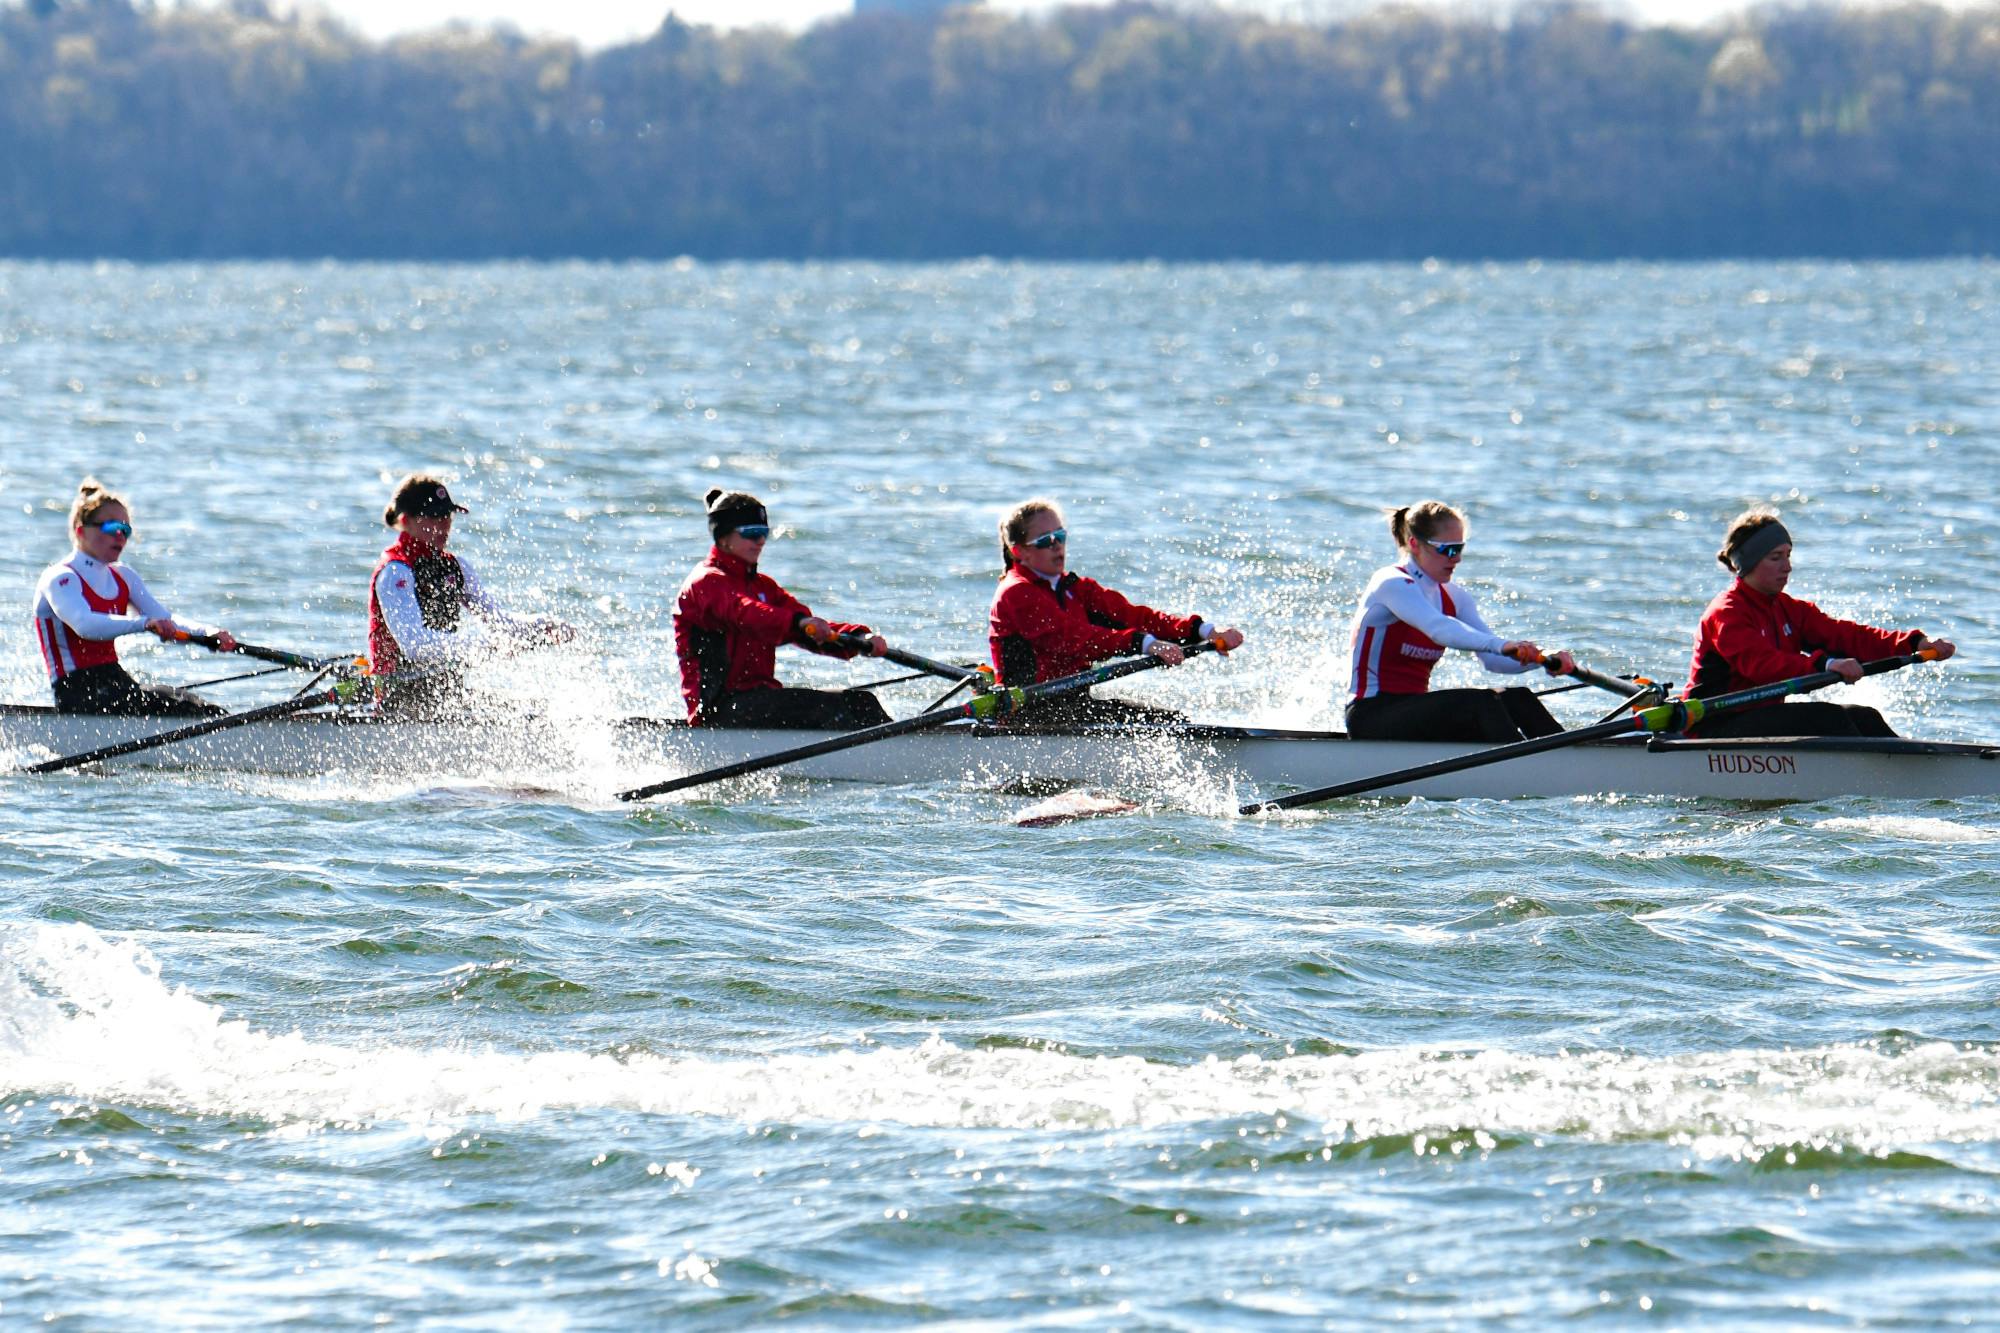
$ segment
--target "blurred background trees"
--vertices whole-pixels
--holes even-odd
[[[322,18],[276,17],[258,0],[219,9],[156,9],[121,0],[36,0],[0,7],[0,254],[133,257],[856,256],[926,258],[968,255],[1304,259],[1521,256],[1922,255],[2000,250],[2000,8],[1766,9],[1702,31],[1640,27],[1574,3],[1527,8],[1506,22],[1395,7],[1319,26],[1133,4],[1015,16],[974,8],[923,18],[873,12],[792,34],[693,28],[669,17],[649,40],[586,55],[570,44],[466,28],[378,44]]]

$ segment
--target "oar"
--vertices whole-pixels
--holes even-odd
[[[1506,744],[1373,777],[1348,781],[1241,806],[1240,813],[1248,815],[1320,803],[1331,799],[1370,792],[1637,731],[1658,732],[1687,730],[1705,719],[1844,681],[1837,672],[1824,671],[1707,699],[1690,698],[1639,710],[1627,717],[1552,735]],[[1915,653],[1882,659],[1863,665],[1862,675],[1878,674],[1936,658],[1935,649],[1924,648]]]
[[[114,744],[83,753],[41,762],[19,770],[30,773],[49,773],[162,747],[298,712],[324,704],[340,704],[351,701],[364,682],[342,676],[328,689],[265,706]]]
[[[1667,687],[1646,677],[1619,677],[1596,671],[1580,664],[1573,664],[1568,671],[1560,670],[1553,657],[1543,654],[1528,656],[1516,653],[1515,659],[1533,665],[1542,665],[1549,674],[1566,677],[1626,698],[1627,702],[1621,709],[1636,701],[1650,697],[1656,703],[1664,698]]]
[[[935,727],[960,719],[987,720],[1007,716],[1029,706],[1163,665],[1158,658],[1147,656],[1111,662],[1076,674],[1032,686],[1000,688],[978,696],[961,705],[926,712],[759,757],[737,761],[711,769],[618,793],[619,800],[631,801],[705,785]],[[1184,647],[1185,656],[1215,649],[1213,642]]]
[[[273,666],[211,679],[180,684],[178,688],[190,690],[200,690],[226,683],[280,674],[293,669],[287,666]]]
[[[1627,706],[1642,699],[1655,704],[1664,700],[1667,686],[1645,677],[1619,677],[1602,673],[1577,665],[1564,674],[1590,685],[1627,699]]]
[[[237,641],[233,652],[255,659],[274,663],[288,668],[304,670],[318,670],[334,662],[345,660],[341,657],[317,658]],[[193,634],[183,631],[171,637],[172,641],[192,643],[216,652],[224,651],[217,636]]]
[[[991,686],[987,674],[976,667],[961,667],[936,661],[894,646],[887,646],[882,656],[887,660],[940,678],[972,684],[975,689],[982,691]],[[833,637],[836,643],[865,655],[870,653],[870,643],[868,637],[852,634],[840,634]]]

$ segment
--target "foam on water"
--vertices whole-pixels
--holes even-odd
[[[1546,1054],[1399,1048],[1354,1054],[1216,1058],[1188,1065],[1041,1050],[964,1048],[935,1038],[902,1049],[869,1046],[749,1059],[558,1053],[384,1044],[354,1050],[291,1034],[265,1034],[165,982],[145,950],[81,926],[34,925],[0,931],[0,1095],[115,1102],[292,1124],[433,1123],[471,1117],[526,1119],[591,1108],[764,1123],[847,1123],[1034,1130],[1113,1129],[1283,1116],[1342,1140],[1468,1130],[1606,1141],[1661,1139],[1709,1156],[1750,1156],[1797,1143],[1874,1152],[1938,1143],[1990,1144],[2000,1137],[2000,1051],[1933,1041],[1898,1049],[1864,1044],[1651,1057],[1602,1050]]]
[[[1891,840],[1955,844],[1989,842],[2000,836],[1996,831],[1971,826],[1944,818],[1889,815],[1838,817],[1817,822],[1816,827],[1831,832],[1852,832]]]

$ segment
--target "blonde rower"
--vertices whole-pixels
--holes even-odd
[[[1465,517],[1450,505],[1434,500],[1393,510],[1388,524],[1403,559],[1374,573],[1353,618],[1350,696],[1346,709],[1347,731],[1356,738],[1501,743],[1562,731],[1533,693],[1525,688],[1430,690],[1429,681],[1434,666],[1448,648],[1474,652],[1488,671],[1507,675],[1527,671],[1541,656],[1531,640],[1503,638],[1485,623],[1471,594],[1451,583],[1467,547]],[[1575,665],[1566,652],[1554,658],[1560,672]]]
[[[141,685],[118,662],[116,638],[147,631],[169,640],[195,635],[213,637],[224,651],[233,651],[236,643],[228,631],[176,620],[136,571],[121,560],[134,532],[129,503],[91,477],[80,484],[68,517],[73,549],[68,557],[49,566],[39,580],[34,611],[36,633],[49,674],[55,705],[59,712],[154,716],[209,716],[226,711],[181,688]]]

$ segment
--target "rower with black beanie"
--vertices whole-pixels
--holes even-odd
[[[888,645],[863,624],[826,621],[757,567],[772,530],[766,506],[752,494],[718,489],[708,491],[704,504],[713,547],[680,587],[673,620],[687,715],[694,725],[852,730],[889,720],[875,697],[860,690],[824,690],[782,685],[775,677],[776,648],[788,644],[836,658],[854,658],[858,650],[841,642],[842,635],[867,638],[871,655],[882,656]]]

